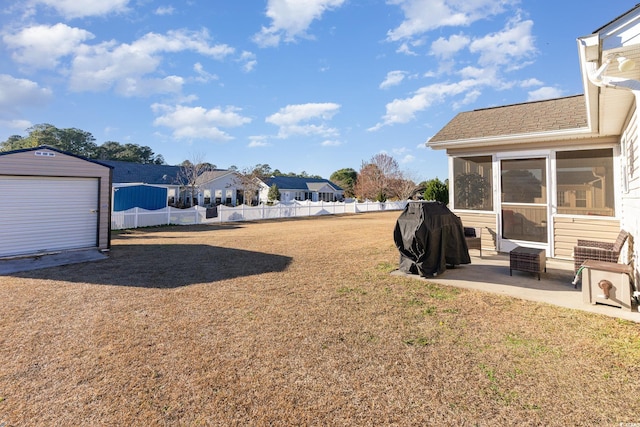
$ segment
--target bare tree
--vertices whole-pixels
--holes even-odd
[[[189,203],[185,200],[183,201],[185,207],[189,207],[195,204],[194,199],[197,195],[198,191],[197,184],[197,178],[203,173],[215,169],[215,165],[203,161],[204,157],[203,153],[195,153],[190,156],[190,158],[182,162],[178,175],[178,183],[184,188],[180,189],[183,190],[186,198],[187,194],[189,195]]]
[[[406,172],[399,172],[397,177],[390,179],[389,184],[389,198],[395,198],[399,200],[406,200],[410,199],[415,195],[419,188],[419,184],[418,186],[410,173]]]
[[[374,164],[363,162],[359,172],[356,183],[354,187],[354,192],[357,198],[361,200],[377,200],[381,194],[380,193],[381,174],[378,168]]]
[[[242,189],[243,204],[252,205],[259,202],[258,194],[260,189],[260,182],[267,178],[265,175],[266,171],[271,169],[266,165],[257,165],[252,168],[246,168],[241,171],[236,171],[236,185]]]
[[[359,173],[355,187],[356,196],[361,199],[373,199],[379,201],[384,201],[388,198],[394,196],[391,183],[401,178],[401,173],[397,161],[387,154],[380,153],[373,156],[369,162],[363,162]]]

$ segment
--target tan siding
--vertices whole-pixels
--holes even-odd
[[[621,212],[622,224],[622,228],[631,234],[628,244],[623,250],[623,256],[627,259],[633,259],[635,268],[634,277],[636,283],[640,282],[640,264],[638,260],[640,256],[640,245],[634,245],[634,238],[640,235],[640,144],[638,132],[638,111],[635,107],[628,124],[622,136],[622,144],[623,150],[622,154],[623,162],[622,174],[621,179],[627,179],[628,187],[628,192],[622,194]],[[627,176],[624,175],[626,171]]]
[[[485,250],[496,251],[496,215],[492,213],[476,213],[460,211],[456,211],[455,214],[460,217],[464,226],[469,227],[481,228],[482,232],[481,236],[482,240],[482,249]]]
[[[620,231],[620,224],[619,220],[613,219],[596,219],[584,218],[556,217],[554,220],[554,240],[555,244],[554,251],[556,258],[569,260],[573,259],[573,249],[576,244],[578,239],[583,239],[608,242],[614,242]]]
[[[106,167],[89,161],[49,150],[43,149],[38,151],[46,152],[55,154],[55,157],[45,156],[36,156],[34,151],[29,151],[21,152],[0,156],[0,173],[4,175],[49,176],[70,177],[98,177],[105,174]]]
[[[96,163],[48,149],[39,149],[0,155],[0,175],[29,176],[74,177],[92,177],[100,179],[99,193],[100,216],[98,230],[98,249],[105,249],[109,247],[110,213],[111,186],[110,177],[111,172],[110,168]],[[55,156],[37,156],[36,152],[51,153]]]

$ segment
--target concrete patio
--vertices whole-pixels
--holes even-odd
[[[572,283],[574,276],[572,262],[553,259],[547,259],[546,265],[547,269],[546,273],[542,273],[539,281],[536,274],[514,271],[511,277],[509,273],[509,254],[492,254],[483,254],[483,258],[471,255],[471,264],[458,266],[448,270],[440,276],[429,278],[423,278],[417,275],[409,275],[396,270],[392,274],[405,276],[451,286],[488,292],[533,301],[546,303],[568,308],[601,314],[640,323],[640,314],[636,305],[630,313],[617,307],[601,304],[584,304],[580,283],[576,290]]]

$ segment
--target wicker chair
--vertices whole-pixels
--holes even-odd
[[[478,249],[481,259],[482,257],[481,233],[482,229],[480,228],[464,227],[464,233],[466,242],[469,249]]]
[[[615,242],[614,243],[585,240],[578,239],[577,246],[574,247],[574,271],[577,272],[585,260],[593,260],[611,262],[617,263],[622,248],[629,236],[628,232],[621,230]]]

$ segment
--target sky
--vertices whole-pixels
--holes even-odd
[[[187,159],[210,162],[220,168],[235,166],[241,170],[264,163],[275,170],[328,177],[341,168],[359,168],[379,152],[393,156],[406,176],[416,181],[448,178],[446,152],[425,147],[425,143],[459,112],[583,93],[576,39],[589,34],[635,6],[637,0],[608,2],[589,0],[176,0],[24,0],[0,2],[0,142],[13,135],[27,136],[29,127],[44,123],[91,132],[98,144],[110,141],[148,146],[173,166]]]

